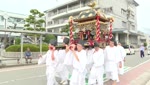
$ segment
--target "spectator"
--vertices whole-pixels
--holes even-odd
[[[144,48],[143,43],[140,48],[140,55],[142,59],[144,56],[144,52],[145,46]]]
[[[32,63],[32,60],[30,48],[27,48],[27,51],[25,53],[25,59],[27,64],[28,62],[28,59],[30,59],[30,62],[29,63]]]

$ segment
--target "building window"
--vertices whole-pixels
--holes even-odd
[[[113,13],[113,7],[110,7],[102,9],[104,10],[104,13]]]
[[[52,29],[49,29],[48,32],[52,32]]]
[[[134,14],[131,14],[131,18],[134,19]]]
[[[59,9],[58,13],[60,13],[67,12],[67,8],[62,8],[64,9]]]
[[[0,29],[4,29],[4,25],[0,25]]]
[[[23,18],[19,18],[13,17],[9,17],[8,20],[8,22],[21,24],[24,24],[25,22]]]
[[[69,9],[67,10],[72,10],[80,8],[80,4],[76,3],[76,4],[69,5]]]
[[[0,16],[0,21],[4,21],[4,17],[2,16]]]
[[[46,24],[49,26],[52,25],[52,21],[50,21]]]
[[[124,21],[122,21],[122,25],[123,27],[127,27],[127,23]]]
[[[54,12],[48,12],[48,17],[50,17],[54,15]]]
[[[126,16],[127,14],[126,10],[125,9],[121,9],[121,14]]]
[[[135,25],[132,25],[132,30],[135,30]]]

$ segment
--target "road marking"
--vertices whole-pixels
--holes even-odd
[[[6,68],[0,70],[0,72],[6,72],[19,70],[30,69],[40,67],[45,67],[45,65],[35,65],[31,66],[26,66],[18,67]]]
[[[46,77],[46,75],[37,75],[39,76],[34,76],[23,78],[15,79],[7,81],[1,82],[0,81],[0,85],[4,84],[18,81],[23,80],[32,79],[37,78]],[[124,69],[126,69],[126,70],[130,68],[131,67],[126,67],[126,65]],[[104,81],[106,81],[106,76],[104,76]],[[29,67],[32,68],[40,67],[38,66],[34,67]],[[39,66],[41,67],[43,67],[43,66]],[[86,84],[88,83],[87,81]],[[19,70],[21,70],[20,68]],[[27,68],[26,67],[26,69],[27,69]]]
[[[46,77],[46,75],[38,75],[40,76],[35,76],[23,78],[16,79],[7,81],[1,82],[0,81],[0,85],[3,84],[4,84],[17,81],[30,79],[37,78]]]

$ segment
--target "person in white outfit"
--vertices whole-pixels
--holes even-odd
[[[126,55],[125,49],[121,46],[121,43],[118,43],[117,47],[118,51],[118,57],[119,57],[121,61],[118,63],[118,72],[119,76],[124,74],[124,63]],[[120,62],[121,64],[120,66],[119,64]],[[118,82],[119,82],[119,81],[118,80]]]
[[[84,45],[84,41],[83,40],[79,40],[79,42],[77,44],[77,51],[75,51],[75,45],[70,45],[72,46],[71,50],[72,52],[72,56],[69,57],[73,57],[73,63],[72,61],[73,66],[73,70],[72,75],[70,81],[70,85],[85,85],[85,81],[86,69],[87,59],[86,55],[86,51],[84,50],[83,49]]]
[[[58,84],[55,79],[55,75],[56,69],[58,62],[58,52],[59,51],[55,50],[55,46],[57,45],[57,41],[55,40],[51,40],[49,45],[49,49],[46,54],[42,56],[40,55],[39,57],[38,64],[45,64],[46,62],[46,71],[47,81],[47,85],[57,85]]]
[[[91,70],[93,61],[92,62],[92,57],[94,50],[95,49],[91,46],[92,47],[88,46],[89,47],[84,50],[86,50],[87,62],[86,68],[87,70],[86,79],[90,78],[89,77],[90,71]]]
[[[120,64],[119,65],[121,65],[120,61],[118,57],[118,53],[116,45],[115,47],[114,44],[115,42],[113,38],[112,38],[109,43],[109,46],[106,46],[105,51],[104,49],[105,63],[105,67],[106,77],[112,81],[111,84],[112,85],[116,85],[118,80],[119,80],[118,76],[118,63]]]
[[[61,82],[59,82],[63,85],[67,85],[68,84],[68,80],[67,82],[69,74],[66,66],[64,63],[65,57],[67,53],[69,50],[69,39],[68,38],[64,38],[63,43],[63,45],[67,48],[65,49],[60,49],[58,53],[59,55],[59,63],[57,69],[57,71],[61,79]]]
[[[94,47],[95,49],[92,56],[93,66],[92,64],[92,69],[91,69],[89,78],[88,83],[90,85],[103,85],[103,81],[104,67],[104,52],[100,47],[99,49],[99,45],[96,41],[94,44]]]

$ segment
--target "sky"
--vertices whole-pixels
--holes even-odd
[[[54,7],[58,5],[66,2],[67,1],[71,1],[69,0],[1,0],[0,6],[0,10],[11,12],[23,14],[29,14],[29,10],[32,9],[37,9],[42,12],[46,10]],[[139,3],[139,6],[137,8],[137,16],[138,30],[146,32],[150,32],[150,25],[149,27],[150,23],[149,21],[150,17],[150,4],[149,6],[150,0],[134,0]]]

